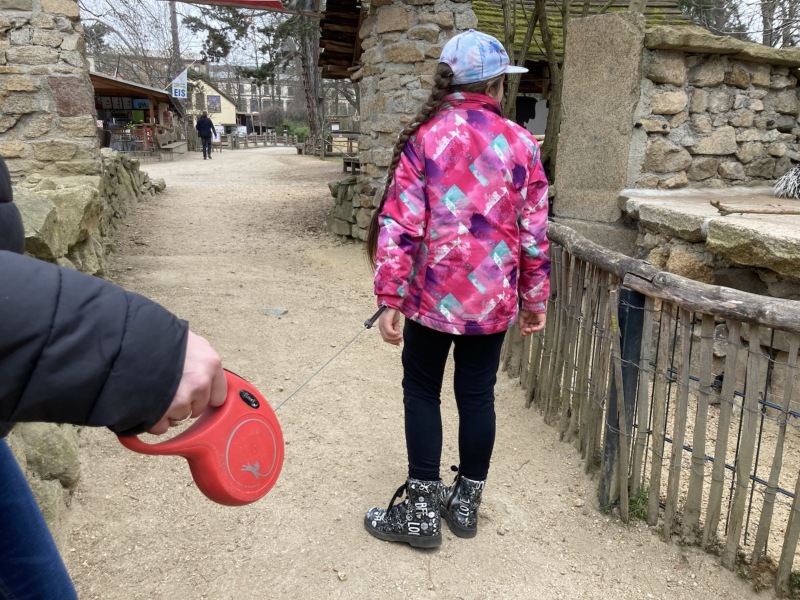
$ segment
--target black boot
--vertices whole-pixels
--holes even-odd
[[[442,487],[440,499],[440,514],[447,522],[450,529],[457,537],[470,538],[477,536],[478,511],[485,482],[468,479],[459,473],[456,477],[452,486]]]
[[[367,511],[364,521],[365,527],[373,536],[383,540],[409,543],[412,547],[429,548],[438,547],[441,543],[440,517],[438,506],[442,485],[441,481],[423,481],[409,478],[406,483],[397,490],[387,509],[374,507]],[[407,498],[395,506],[394,502],[402,497],[404,491]]]

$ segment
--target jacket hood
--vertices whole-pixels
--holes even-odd
[[[12,192],[10,175],[5,162],[1,156],[0,158],[0,204],[12,202],[13,198]]]
[[[23,253],[25,245],[24,226],[18,208],[13,202],[13,194],[10,175],[4,160],[0,156],[0,249],[17,253]]]

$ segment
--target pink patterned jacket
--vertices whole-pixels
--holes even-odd
[[[420,127],[404,148],[379,219],[381,227],[378,241],[374,287],[379,304],[398,309],[409,319],[436,330],[456,334],[491,334],[507,330],[516,321],[518,306],[533,312],[545,312],[549,289],[549,270],[547,230],[548,184],[539,157],[539,147],[534,137],[521,127],[501,116],[499,103],[484,94],[458,93],[446,96],[438,113]]]

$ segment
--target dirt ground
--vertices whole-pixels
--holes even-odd
[[[457,539],[444,526],[442,547],[426,552],[373,539],[362,527],[363,514],[371,505],[385,506],[406,475],[402,419],[400,349],[382,343],[376,329],[365,331],[361,323],[375,311],[371,280],[360,246],[324,232],[324,222],[333,201],[326,184],[341,177],[341,164],[296,154],[294,148],[265,148],[216,153],[210,162],[193,153],[176,162],[143,164],[152,177],[166,178],[167,191],[134,209],[122,231],[110,274],[118,284],[152,298],[187,320],[218,349],[226,366],[254,383],[275,407],[355,337],[355,341],[278,411],[286,443],[285,464],[275,488],[261,501],[238,509],[216,505],[197,491],[183,458],[142,456],[126,450],[105,430],[83,430],[83,476],[75,500],[64,555],[82,599],[123,600],[154,599],[466,599],[753,599],[753,592],[745,581],[718,566],[716,557],[662,542],[642,523],[626,525],[597,511],[596,483],[584,474],[578,454],[525,405],[519,384],[501,373],[497,389],[498,430],[494,458],[481,509],[478,537],[471,540]],[[442,475],[450,482],[449,465],[457,463],[453,386],[444,386],[445,437]]]

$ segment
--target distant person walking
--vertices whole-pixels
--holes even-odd
[[[204,160],[212,158],[211,153],[211,145],[212,139],[215,134],[214,124],[208,116],[206,111],[203,111],[196,125],[196,129],[201,140]]]

